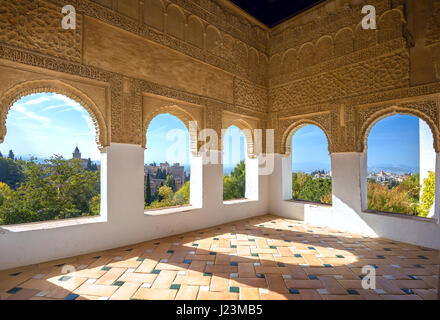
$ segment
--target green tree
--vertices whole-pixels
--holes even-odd
[[[420,206],[418,212],[419,212],[419,216],[426,217],[429,213],[433,204],[434,204],[435,196],[435,173],[430,171],[428,177],[424,179],[423,184],[421,200]]]
[[[296,200],[303,200],[307,201],[327,203],[331,203],[332,193],[332,180],[324,178],[314,178],[313,175],[309,174],[300,171],[297,173],[292,173],[292,198]]]
[[[242,161],[237,164],[233,171],[228,175],[223,176],[223,199],[226,200],[236,199],[240,199],[245,197],[245,163],[246,162]]]
[[[147,174],[146,180],[145,193],[145,202],[147,206],[151,204],[152,198],[151,193],[150,176],[148,172]]]
[[[100,203],[101,197],[100,199],[100,194],[93,196],[90,201],[89,204],[91,215],[99,215],[100,213]]]
[[[159,201],[165,200],[169,200],[172,198],[173,194],[173,192],[171,188],[167,186],[161,186],[158,191],[158,197]]]
[[[15,189],[24,178],[20,165],[23,162],[16,162],[13,160],[9,158],[2,158],[4,157],[0,158],[0,181],[5,183],[9,185],[11,189]]]
[[[8,158],[12,160],[15,160],[15,156],[12,150],[9,150],[9,153]]]
[[[188,181],[175,193],[182,195],[183,199],[184,199],[185,203],[189,203],[190,197],[190,181]]]
[[[99,195],[100,190],[99,185],[99,176],[98,172],[94,172],[83,169],[79,160],[65,160],[59,156],[55,156],[41,164],[34,161],[34,160],[23,162],[22,167],[24,176],[24,180],[9,198],[5,199],[0,207],[0,218],[3,224],[11,224],[69,218],[87,215],[93,215],[97,213],[96,208],[97,199],[92,200],[95,196]]]
[[[90,158],[87,159],[86,169],[90,171],[97,171],[98,169],[97,165],[96,164],[92,162]]]
[[[0,207],[3,203],[3,202],[11,196],[13,191],[11,189],[6,183],[0,182]]]
[[[174,189],[175,185],[175,183],[174,179],[172,175],[168,175],[166,178],[166,180],[165,185],[171,188],[172,189]]]

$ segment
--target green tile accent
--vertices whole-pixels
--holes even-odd
[[[152,274],[158,274],[162,271],[160,270],[154,269],[152,272]]]
[[[116,281],[112,284],[115,286],[121,286],[126,282],[122,281]]]
[[[179,290],[181,286],[180,284],[172,284],[170,287],[170,289],[175,290]]]
[[[105,266],[100,269],[103,271],[108,271],[112,268],[110,267]]]
[[[229,290],[231,293],[239,293],[239,287],[230,287]]]
[[[237,248],[237,246],[236,245],[232,245],[229,247],[233,248]]]
[[[260,255],[257,253],[252,253],[251,255],[254,257],[258,257]]]
[[[145,260],[145,258],[139,257],[139,259],[138,257],[136,261],[140,261],[141,262]]]
[[[205,272],[204,271],[203,276],[211,277],[212,275],[212,273]]]
[[[69,276],[63,276],[61,277],[57,280],[62,281],[67,281],[72,278]]]

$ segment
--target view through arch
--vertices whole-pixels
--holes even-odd
[[[95,126],[88,112],[77,102],[63,95],[55,93],[38,93],[24,96],[14,103],[8,113],[6,123],[7,133],[3,142],[0,146],[0,224],[5,225],[91,216],[100,214],[100,155],[95,138]]]
[[[246,140],[242,130],[232,124],[225,132],[223,136],[223,201],[232,200],[245,198],[246,186],[246,164],[245,160],[246,156]]]
[[[435,177],[435,153],[433,145],[433,135],[428,125],[422,120],[415,116],[398,114],[386,117],[375,124],[372,128],[368,137],[367,160],[367,188],[368,210],[388,212],[427,217],[432,217],[434,213]]]
[[[332,189],[331,166],[331,160],[329,155],[327,138],[324,132],[318,127],[314,125],[306,125],[297,130],[292,138],[292,198],[295,200],[301,200],[328,204],[332,204]]]
[[[145,210],[189,205],[190,201],[190,139],[188,130],[182,121],[176,117],[170,114],[160,114],[152,119],[148,126],[146,136],[146,147],[144,161],[145,206]]]

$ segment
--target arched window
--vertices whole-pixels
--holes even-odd
[[[409,115],[392,115],[377,122],[372,128],[368,137],[367,160],[367,204],[369,210],[415,215],[425,217],[434,217],[435,173],[435,152],[433,146],[433,135],[428,125],[422,120],[417,117]]]
[[[8,113],[6,122],[7,132],[4,141],[0,146],[0,224],[13,224],[62,219],[96,215],[100,215],[100,153],[95,140],[95,125],[87,111],[77,102],[63,95],[52,93],[38,93],[25,96],[14,103]]]
[[[292,198],[295,200],[302,200],[321,203],[332,204],[332,198],[331,160],[329,155],[327,138],[324,132],[318,127],[314,125],[306,125],[297,130],[292,138]]]
[[[225,132],[223,136],[223,200],[228,200],[241,199],[245,198],[246,188],[246,160],[245,162],[246,154],[246,140],[242,131],[237,126],[231,125]]]
[[[153,209],[188,205],[190,201],[190,139],[188,130],[183,122],[176,117],[170,114],[158,114],[148,125],[146,140],[146,147],[144,161],[145,203],[145,209]]]

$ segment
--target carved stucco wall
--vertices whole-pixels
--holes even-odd
[[[407,18],[408,10],[407,1],[360,1],[342,0],[340,1],[328,1],[272,29],[270,37],[270,65],[268,74],[270,123],[276,130],[276,147],[281,153],[288,154],[291,148],[291,137],[296,130],[305,124],[315,124],[325,132],[329,141],[329,152],[362,152],[371,126],[378,120],[376,112],[380,112],[380,118],[400,112],[415,115],[428,120],[435,137],[435,149],[440,152],[438,141],[439,127],[438,81],[411,87],[411,76],[410,49],[414,44],[414,39],[408,29]],[[432,46],[433,58],[432,68],[437,68],[436,64],[439,36],[440,11],[433,10],[431,19],[427,22],[426,35],[427,45]],[[377,17],[377,30],[364,30],[361,26],[362,15],[361,10],[364,4],[375,5]],[[417,5],[438,8],[437,0],[417,2]],[[423,99],[432,103],[421,103],[420,98],[430,94],[434,96],[429,99]]]
[[[295,130],[306,124],[316,124],[327,134],[330,152],[364,151],[365,137],[377,119],[398,111],[419,116],[428,122],[435,136],[436,151],[440,151],[439,141],[440,45],[440,0],[426,0],[431,16],[426,22],[425,45],[430,51],[437,80],[411,87],[411,47],[415,42],[407,26],[408,7],[405,0],[371,0],[377,11],[377,30],[364,30],[360,27],[361,9],[365,1],[330,0],[269,30],[225,4],[223,0],[70,0],[24,0],[12,1],[0,0],[0,106],[4,120],[11,103],[32,90],[22,91],[13,89],[22,86],[33,86],[26,81],[49,81],[35,90],[55,91],[65,84],[63,93],[76,99],[88,110],[97,125],[97,140],[102,147],[114,142],[135,144],[145,146],[145,133],[149,122],[157,113],[166,112],[176,115],[183,121],[197,120],[199,129],[213,128],[221,138],[221,128],[226,129],[232,122],[248,129],[271,128],[275,130],[275,152],[290,153],[290,140]],[[78,27],[74,30],[61,30],[61,7],[67,3],[76,7]],[[248,152],[252,153],[253,143],[249,137]]]

